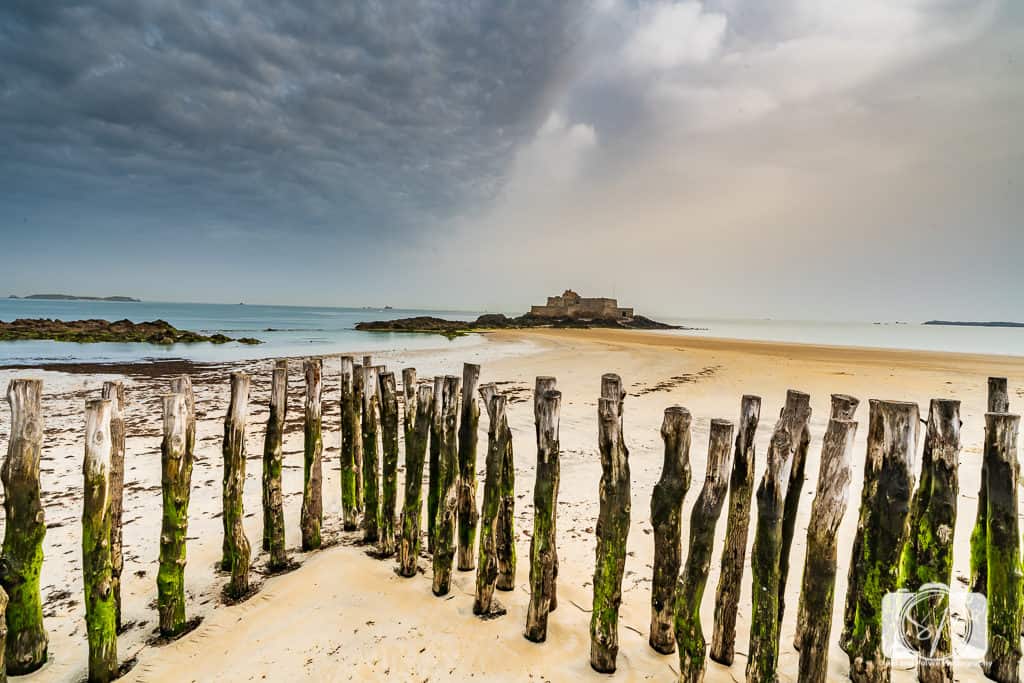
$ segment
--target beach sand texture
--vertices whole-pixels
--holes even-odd
[[[300,569],[280,576],[262,577],[260,473],[272,360],[197,367],[192,371],[199,419],[186,574],[189,615],[204,617],[198,629],[170,645],[147,646],[156,626],[155,587],[160,516],[159,401],[173,367],[141,367],[129,370],[124,529],[124,620],[135,624],[119,639],[120,658],[139,657],[127,681],[298,680],[608,680],[589,667],[589,625],[600,468],[597,450],[597,403],[602,372],[620,373],[625,387],[624,432],[632,473],[632,511],[620,622],[617,681],[674,681],[678,669],[676,655],[659,655],[648,646],[653,539],[649,518],[650,496],[662,466],[661,424],[664,407],[679,403],[693,413],[691,460],[694,480],[683,506],[684,559],[690,511],[704,478],[710,419],[736,420],[744,392],[763,397],[757,440],[755,483],[762,476],[770,433],[789,387],[811,394],[811,443],[787,590],[779,668],[782,681],[795,681],[798,656],[792,646],[807,526],[831,393],[848,393],[861,399],[848,507],[840,530],[838,575],[829,678],[846,681],[847,658],[837,645],[861,485],[869,398],[917,401],[924,416],[931,397],[961,399],[963,426],[954,580],[968,576],[968,540],[976,509],[988,376],[1009,376],[1011,412],[1024,407],[1024,358],[825,347],[696,338],[657,333],[598,330],[535,330],[489,333],[487,344],[459,353],[422,351],[374,356],[394,370],[413,364],[423,380],[438,372],[461,375],[462,362],[482,362],[481,382],[497,381],[508,394],[516,464],[517,590],[495,594],[509,614],[486,622],[472,615],[475,572],[454,572],[452,593],[440,599],[430,593],[430,561],[420,561],[425,573],[406,580],[394,573],[394,560],[373,560],[356,542],[360,533],[342,534],[340,522],[338,360],[330,357],[324,367],[324,536],[329,548],[308,554],[298,552],[302,475],[302,363],[291,362],[284,479],[288,547]],[[80,541],[84,400],[97,395],[105,375],[0,370],[0,384],[12,377],[43,377],[45,430],[42,483],[48,527],[42,581],[51,662],[24,681],[84,680],[86,656]],[[531,389],[535,375],[555,375],[561,395],[561,482],[558,510],[558,609],[550,617],[547,641],[537,645],[524,639],[535,451]],[[228,373],[239,368],[253,374],[247,441],[246,532],[253,547],[260,592],[239,606],[222,606],[219,594],[228,577],[214,568],[221,551],[221,440],[229,390]],[[744,680],[750,601],[749,549],[738,620],[736,661],[730,669],[708,661],[707,681]],[[704,629],[709,642],[720,555],[716,550],[702,607]],[[482,483],[487,419],[482,418],[477,471]],[[957,670],[959,680],[985,680],[976,664]],[[6,448],[9,413],[4,405],[0,419],[0,448]],[[721,515],[714,544],[721,548],[727,515]],[[916,680],[913,670],[893,671],[896,682]]]

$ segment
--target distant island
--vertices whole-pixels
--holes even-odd
[[[356,323],[355,330],[366,331],[435,333],[452,338],[475,332],[500,329],[513,329],[547,327],[558,328],[574,328],[665,329],[682,329],[681,327],[660,322],[635,314],[633,308],[620,308],[614,298],[583,298],[572,290],[566,290],[561,296],[548,297],[546,305],[532,306],[529,313],[511,318],[503,314],[483,314],[474,321],[455,321],[429,316],[421,316],[384,321],[373,321]]]
[[[32,294],[24,297],[20,297],[16,295],[9,295],[10,299],[58,300],[73,300],[96,301],[121,302],[141,302],[141,300],[136,298],[124,296],[94,297],[96,296],[83,296],[63,294]]]
[[[108,342],[135,342],[168,345],[178,343],[190,343],[205,342],[220,344],[235,341],[245,344],[261,344],[260,340],[248,337],[233,339],[222,334],[206,335],[179,329],[162,320],[138,323],[122,320],[113,322],[96,319],[69,321],[45,319],[18,319],[11,322],[0,321],[0,341],[43,340],[83,343]]]
[[[995,321],[982,322],[974,321],[953,321],[933,320],[922,323],[925,325],[950,326],[979,327],[1010,328],[1024,328],[1024,323],[1017,322]]]

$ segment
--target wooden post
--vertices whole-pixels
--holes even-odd
[[[6,656],[7,673],[14,675],[28,674],[41,667],[47,660],[48,637],[44,627],[39,580],[43,557],[43,544],[46,528],[40,493],[40,461],[43,431],[43,418],[41,408],[42,380],[14,379],[8,384],[7,397],[12,412],[7,455],[0,472],[5,492],[4,503],[6,518],[2,557],[0,561],[0,581],[9,598],[6,614],[7,629]]]
[[[837,532],[846,509],[850,477],[850,458],[857,427],[857,423],[847,419],[835,417],[834,409],[823,441],[820,467],[807,535],[807,543],[798,610],[798,621],[796,649],[800,651],[799,668],[799,680],[808,683],[826,683],[828,670],[828,656],[834,600],[834,592],[837,567]],[[841,413],[852,415],[853,410]]]
[[[111,447],[110,490],[111,502],[110,507],[111,529],[112,592],[114,597],[116,625],[119,632],[122,626],[121,597],[121,577],[123,566],[122,534],[125,442],[125,424],[124,420],[125,394],[123,381],[108,381],[102,385],[102,398],[111,401],[110,431]]]
[[[363,382],[362,431],[363,455],[364,513],[363,519],[364,543],[377,543],[380,538],[380,492],[378,448],[378,422],[377,413],[379,388],[376,379],[376,368],[369,363],[370,359],[367,355],[362,366]]]
[[[250,386],[250,376],[242,372],[233,372],[230,377],[231,385],[230,402],[225,420],[222,453],[224,461],[223,488],[223,513],[222,517],[224,534],[221,569],[230,573],[231,577],[225,593],[229,598],[239,599],[249,591],[249,568],[251,556],[251,547],[244,530],[244,512],[243,499],[246,455],[245,442]]]
[[[744,395],[741,402],[741,412],[733,459],[726,533],[721,560],[721,570],[716,593],[713,636],[709,656],[715,661],[729,666],[733,663],[735,652],[736,620],[744,571],[754,478],[755,456],[754,440],[759,420],[761,400],[758,396]]]
[[[269,551],[268,569],[272,572],[281,571],[289,566],[289,559],[287,554],[283,502],[282,472],[283,464],[283,447],[282,443],[287,412],[288,370],[288,360],[277,360],[273,371],[270,396],[269,411],[264,444],[263,467],[263,549]]]
[[[682,563],[681,530],[682,504],[691,482],[691,471],[689,459],[691,417],[689,411],[679,405],[665,408],[661,435],[665,445],[663,467],[660,479],[654,488],[651,504],[651,521],[654,532],[654,559],[651,601],[651,620],[649,643],[653,649],[663,654],[672,654],[675,650],[675,587]]]
[[[161,448],[163,513],[161,530],[159,566],[157,581],[159,618],[161,635],[172,638],[186,630],[184,576],[191,477],[194,460],[193,453],[189,448],[192,420],[187,393],[175,393],[162,396],[163,422],[163,437]],[[178,387],[191,389],[189,385],[178,383]]]
[[[340,454],[340,475],[342,499],[342,512],[343,530],[348,531],[355,531],[358,527],[357,481],[361,476],[356,464],[356,441],[361,441],[361,426],[354,402],[354,360],[352,356],[341,356],[340,390],[341,430],[342,438]]]
[[[436,537],[433,559],[433,593],[437,596],[443,596],[449,592],[455,548],[458,466],[457,425],[459,406],[460,379],[449,375],[444,378],[441,409],[435,417],[435,425],[440,436],[438,517],[435,526]]]
[[[406,419],[413,422],[414,427],[406,436],[406,461],[405,494],[401,525],[401,539],[398,550],[399,554],[399,574],[406,578],[415,576],[420,546],[423,470],[430,429],[433,418],[433,389],[428,385],[423,385],[418,388],[415,404],[415,417]]]
[[[171,379],[169,384],[171,393],[181,394],[185,397],[186,411],[185,444],[185,453],[194,464],[195,453],[196,421],[195,400],[190,376],[183,374]]]
[[[86,419],[82,528],[82,545],[84,593],[88,647],[88,681],[98,683],[105,683],[116,678],[118,673],[116,607],[112,584],[111,521],[111,488],[110,483],[112,452],[110,426],[112,405],[109,399],[86,401]]]
[[[427,502],[427,526],[428,552],[433,553],[435,548],[437,514],[441,492],[440,469],[440,460],[441,436],[438,427],[443,421],[444,376],[438,375],[433,378],[433,406],[429,445],[428,483]]]
[[[475,567],[475,547],[478,518],[476,503],[476,463],[480,409],[476,397],[479,384],[480,366],[476,364],[465,363],[463,367],[461,409],[458,436],[458,452],[459,470],[457,494],[458,535],[457,548],[457,567],[459,571],[472,571]]]
[[[7,592],[0,586],[0,683],[7,683],[6,664],[5,659],[8,630],[6,623],[6,613],[9,600]]]
[[[395,530],[395,516],[397,504],[397,472],[399,452],[399,410],[395,378],[393,372],[382,372],[379,379],[380,400],[382,459],[380,534],[378,549],[381,557],[392,557],[396,551]]]
[[[631,509],[629,454],[623,438],[623,393],[620,376],[606,373],[602,378],[598,409],[599,427],[599,447],[602,469],[599,491],[600,505],[596,531],[597,541],[595,570],[593,582],[593,608],[591,616],[591,648],[590,661],[593,669],[602,673],[615,672],[618,649],[618,614],[621,603],[621,587],[624,570]]]
[[[706,643],[701,624],[700,609],[713,554],[715,529],[725,501],[730,466],[729,455],[734,428],[730,421],[715,419],[710,424],[708,458],[704,485],[692,511],[690,527],[689,552],[678,586],[675,609],[675,635],[679,650],[680,671],[679,682],[684,683],[698,683],[703,680],[705,665]]]
[[[515,470],[512,435],[509,427],[506,411],[501,418],[501,430],[508,437],[503,439],[504,445],[501,464],[501,475],[499,481],[499,507],[495,533],[498,576],[496,582],[496,589],[503,591],[512,591],[515,587],[516,565],[517,561],[515,539]]]
[[[304,486],[300,521],[302,550],[307,551],[321,548],[321,528],[323,515],[322,498],[322,359],[305,359],[303,364],[305,381],[304,448]]]
[[[903,548],[899,581],[900,588],[917,591],[927,584],[939,583],[949,587],[952,580],[953,541],[959,492],[957,471],[960,448],[960,401],[933,399],[930,404],[925,442],[923,451],[920,481],[913,497],[908,526],[908,536]],[[929,683],[953,683],[953,673],[949,662],[941,660],[952,656],[952,643],[949,623],[931,623],[932,615],[948,612],[948,594],[929,594],[913,604],[920,623],[937,626],[941,629],[931,637],[914,643],[918,652],[930,652],[929,658],[920,658],[918,664],[919,680]]]
[[[899,562],[906,531],[912,490],[914,485],[913,462],[919,426],[918,406],[912,403],[871,400],[870,405],[866,463],[859,518],[848,579],[846,614],[850,615],[840,642],[850,659],[850,676],[853,683],[887,682],[890,677],[890,663],[882,651],[882,602],[885,594],[897,590]]]
[[[534,642],[542,642],[546,639],[548,615],[555,584],[556,541],[554,532],[556,513],[559,470],[559,420],[561,393],[553,389],[548,389],[540,396],[535,396],[535,416],[537,431],[537,455],[536,478],[534,489],[534,526],[530,549],[530,599],[524,636]],[[550,378],[550,385],[554,384],[554,378]]]
[[[1017,446],[1020,417],[1006,413],[986,413],[986,422],[984,456],[987,465],[988,507],[987,517],[988,647],[982,667],[987,677],[999,683],[1016,683],[1019,679],[1020,645],[1022,600],[1021,595],[1020,543],[1017,488],[1019,473]]]
[[[782,417],[787,423],[792,439],[791,443],[793,447],[789,483],[785,490],[784,516],[782,522],[782,540],[779,558],[778,611],[776,622],[776,646],[780,637],[785,605],[785,591],[789,576],[790,557],[805,475],[806,463],[810,440],[809,422],[811,414],[810,397],[806,393],[790,390],[787,394],[786,404],[783,409]]]
[[[355,511],[361,515],[364,511],[364,498],[362,474],[363,462],[362,423],[362,409],[364,398],[362,364],[353,364],[353,393],[352,397],[353,409],[353,426],[354,430],[352,434],[353,458],[355,469],[356,496],[355,500],[356,504]]]
[[[981,471],[981,482],[979,488],[976,519],[970,539],[970,591],[987,595],[987,542],[987,463],[983,459]],[[1008,383],[1006,378],[988,377],[987,413],[1009,413]]]
[[[560,458],[555,461],[554,489],[552,507],[554,511],[552,519],[550,548],[553,555],[552,577],[550,598],[548,602],[548,612],[554,612],[557,608],[557,580],[559,567],[556,538],[557,534],[557,505],[560,482]],[[548,376],[537,376],[535,380],[534,404],[535,412],[535,429],[539,431],[538,416],[539,407],[538,403],[548,391],[556,389],[556,378]]]
[[[795,461],[806,456],[807,433],[806,428],[810,413],[808,394],[792,390],[787,393],[786,403],[775,426],[767,457],[767,468],[757,491],[758,518],[751,559],[754,590],[751,620],[749,654],[746,672],[748,683],[777,680],[776,673],[782,612],[781,596],[785,586],[784,570],[788,568],[788,561],[782,562],[784,552],[788,553],[789,547],[786,542],[787,511],[795,512],[795,503],[787,504],[791,499],[788,494],[794,481]],[[795,524],[789,524],[788,530],[791,535]]]
[[[508,442],[511,438],[505,419],[506,397],[498,393],[494,383],[480,386],[479,391],[489,417],[488,442],[484,489],[480,522],[480,543],[477,570],[475,599],[473,608],[474,614],[485,616],[505,613],[504,609],[492,599],[498,575],[497,536],[498,517],[501,505],[501,483],[503,462]]]

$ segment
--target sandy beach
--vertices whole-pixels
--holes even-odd
[[[836,612],[830,656],[830,678],[846,681],[847,659],[836,643],[859,501],[869,398],[915,401],[925,415],[930,398],[959,398],[963,423],[954,578],[967,577],[967,541],[974,518],[980,471],[987,376],[1008,376],[1012,412],[1024,403],[1024,358],[814,346],[687,337],[661,333],[600,330],[534,330],[488,333],[486,343],[466,350],[374,354],[392,370],[414,365],[422,380],[437,373],[460,374],[462,362],[482,363],[481,382],[506,382],[516,463],[517,591],[496,594],[508,614],[486,622],[472,615],[474,572],[455,573],[452,594],[440,599],[431,595],[429,560],[422,558],[423,575],[403,580],[394,571],[394,560],[374,560],[340,524],[338,359],[327,357],[324,369],[324,527],[328,548],[307,555],[298,551],[302,471],[302,363],[291,363],[284,478],[288,547],[302,567],[285,575],[263,578],[266,553],[257,553],[261,532],[260,471],[272,361],[252,361],[216,365],[158,364],[120,367],[110,376],[88,367],[72,372],[0,370],[2,384],[12,377],[43,377],[45,428],[42,483],[47,525],[42,582],[51,661],[25,681],[83,680],[87,653],[82,601],[80,507],[84,399],[98,395],[102,381],[115,376],[126,381],[128,393],[123,585],[125,620],[133,625],[119,639],[120,658],[138,660],[125,681],[293,680],[601,680],[589,667],[589,617],[598,501],[597,400],[602,372],[618,372],[628,392],[624,421],[632,471],[632,518],[623,591],[617,681],[675,680],[677,655],[659,655],[647,645],[653,541],[649,518],[650,496],[662,466],[661,420],[664,408],[678,403],[693,413],[691,460],[694,480],[683,506],[684,558],[690,511],[704,478],[709,423],[714,417],[736,421],[743,393],[762,396],[755,479],[760,480],[770,433],[789,387],[812,395],[811,446],[788,583],[779,668],[783,681],[796,681],[797,654],[792,645],[806,530],[831,393],[846,393],[861,399],[849,502],[840,533]],[[199,424],[190,519],[186,581],[189,615],[204,618],[198,629],[170,645],[150,645],[156,625],[155,590],[160,514],[160,399],[170,376],[185,371],[193,375]],[[535,451],[531,391],[535,375],[555,375],[561,395],[561,485],[558,509],[559,607],[551,616],[547,642],[537,645],[524,639]],[[258,594],[236,607],[220,604],[220,591],[228,578],[214,567],[221,554],[221,441],[229,388],[227,373],[238,368],[253,374],[247,439],[246,532],[253,544]],[[706,681],[743,680],[749,618],[749,561],[739,612],[736,662],[730,669],[708,662]],[[717,550],[703,601],[703,625],[709,640],[719,560]],[[0,416],[0,448],[5,449],[10,415],[5,405]],[[477,475],[482,479],[487,417],[482,419]],[[959,680],[984,680],[977,665],[959,669]],[[894,681],[915,681],[914,671],[895,671]],[[722,513],[715,542],[721,546],[727,516]]]

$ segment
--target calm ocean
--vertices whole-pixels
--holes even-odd
[[[78,344],[44,341],[0,342],[0,365],[71,362],[128,362],[144,360],[186,359],[201,362],[368,351],[467,348],[482,342],[475,334],[449,341],[438,335],[357,332],[352,328],[359,321],[426,315],[458,320],[475,318],[477,313],[468,312],[281,306],[142,302],[136,303],[0,299],[0,320],[9,321],[18,318],[100,319],[115,320],[126,318],[135,322],[163,319],[178,328],[210,334],[219,332],[232,337],[253,336],[266,342],[256,347],[238,344],[178,344],[170,346],[108,343]],[[667,318],[667,322],[703,329],[662,332],[672,334],[818,344],[1024,356],[1024,328],[941,327],[916,324]]]

